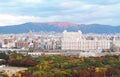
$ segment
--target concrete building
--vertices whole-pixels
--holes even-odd
[[[69,32],[65,31],[63,32],[62,41],[62,50],[82,50],[86,51],[95,50],[110,49],[114,43],[115,47],[116,46],[120,47],[120,38],[117,38],[117,41],[114,37],[114,40],[111,40],[110,37],[105,36],[103,35],[99,36],[99,37],[94,35],[92,36],[88,36],[82,35],[82,32],[81,31],[75,32]]]
[[[81,50],[80,43],[81,45],[82,36],[82,32],[81,31],[75,32],[69,32],[65,31],[63,32],[62,45],[62,50]]]
[[[28,42],[15,42],[15,47],[19,48],[23,48],[27,49],[29,44]]]

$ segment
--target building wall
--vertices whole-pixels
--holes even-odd
[[[65,31],[63,32],[62,43],[62,50],[85,50],[86,51],[90,50],[105,49],[110,49],[111,45],[111,40],[105,39],[99,39],[99,40],[96,38],[90,39],[86,39],[83,35],[82,37],[82,32],[81,31],[75,32],[69,32]],[[120,45],[120,42],[118,43],[115,42],[117,41],[113,41],[117,44]]]
[[[27,42],[15,42],[15,47],[20,48],[28,48],[29,43]]]
[[[62,45],[62,50],[80,50],[80,41],[82,34],[81,36],[82,33],[80,31],[76,32],[69,32],[65,31],[63,32]]]

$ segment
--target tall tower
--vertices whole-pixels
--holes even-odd
[[[30,29],[29,34],[29,38],[33,39],[34,37],[34,35],[32,31]]]

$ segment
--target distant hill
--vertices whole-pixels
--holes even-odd
[[[5,26],[1,26],[0,29],[0,34],[5,34],[16,33],[14,34],[23,33],[28,33],[30,30],[34,32],[42,32],[40,31],[47,32],[53,32],[51,31],[58,32],[63,32],[64,30],[71,31],[76,31],[80,30],[84,33],[89,33],[104,34],[102,33],[106,34],[115,33],[120,33],[120,26],[112,26],[108,25],[94,24],[88,24],[90,25],[82,24],[78,24],[66,22],[49,22],[45,23],[33,22],[28,22],[30,23],[18,24],[20,25]]]

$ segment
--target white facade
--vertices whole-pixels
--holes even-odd
[[[113,45],[115,45],[116,47],[120,47],[120,39],[116,37],[114,37],[113,42],[112,41]]]
[[[101,38],[102,36],[99,38],[97,36],[93,37],[92,35],[92,38],[83,36],[81,31],[75,32],[69,32],[65,31],[63,32],[62,43],[62,50],[83,50],[87,51],[92,50],[99,50],[106,49],[110,49],[112,45],[110,45],[114,43],[115,45],[120,47],[120,39],[115,40],[111,40],[107,38],[109,37],[105,36],[105,38]]]
[[[81,36],[82,33],[80,31],[76,32],[69,32],[65,31],[63,32],[62,45],[62,50],[80,50],[81,38],[82,34]]]

